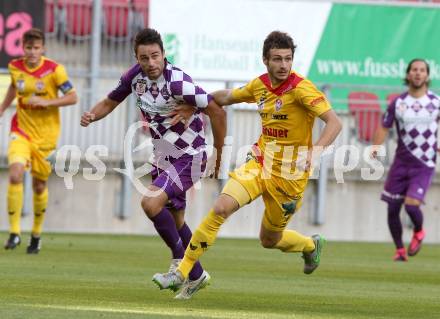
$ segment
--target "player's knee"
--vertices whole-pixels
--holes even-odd
[[[23,171],[18,169],[13,169],[15,170],[10,170],[9,175],[9,182],[12,184],[19,184],[23,182],[23,177],[24,173]]]
[[[155,216],[159,213],[162,208],[160,204],[154,197],[148,197],[144,196],[142,199],[141,203],[142,209],[143,209],[145,214],[150,218],[151,218]]]
[[[46,187],[46,183],[42,182],[44,183],[36,183],[33,185],[33,189],[34,193],[38,194],[39,195],[43,193],[45,191]]]
[[[227,218],[231,215],[232,212],[224,205],[220,202],[216,202],[213,209],[215,214],[220,216],[226,219]]]
[[[405,205],[412,206],[419,206],[421,205],[421,201],[417,199],[408,197],[406,197],[404,203]]]
[[[274,248],[278,241],[273,238],[269,237],[260,237],[260,243],[262,247],[270,249],[270,248]]]

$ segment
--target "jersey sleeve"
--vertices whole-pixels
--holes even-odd
[[[126,72],[126,74],[122,75],[116,87],[109,93],[107,97],[112,100],[119,102],[121,102],[132,92],[131,85],[131,81]]]
[[[253,93],[254,91],[254,87],[255,81],[258,79],[254,79],[242,87],[233,89],[231,94],[233,99],[235,103],[239,103],[243,102],[250,103],[256,103],[255,97]]]
[[[14,74],[13,71],[13,67],[11,63],[8,64],[8,69],[11,83],[14,88],[16,88],[16,84],[15,77],[12,75]]]
[[[307,112],[311,114],[315,117],[319,116],[324,113],[331,109],[331,105],[323,93],[319,90],[308,80],[304,80],[298,85],[297,90],[301,104],[306,108]]]
[[[63,65],[58,65],[55,70],[55,83],[58,89],[64,94],[75,91],[74,90],[74,88],[71,82],[68,77],[67,73]]]
[[[383,114],[382,119],[382,126],[385,128],[390,128],[394,125],[393,124],[395,117],[396,103],[397,99],[396,99],[390,103],[387,108],[386,112]]]
[[[171,79],[170,83],[170,87],[171,93],[175,99],[184,102],[197,108],[202,109],[206,108],[213,98],[212,96],[207,93],[200,87],[194,84],[192,78],[181,70],[173,70]]]

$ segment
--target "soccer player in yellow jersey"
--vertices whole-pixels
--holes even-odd
[[[261,245],[266,248],[275,248],[287,253],[301,252],[304,258],[304,273],[310,274],[318,267],[324,239],[319,234],[309,237],[292,230],[285,229],[288,222],[301,206],[304,190],[307,184],[313,146],[321,149],[330,145],[341,130],[340,121],[325,97],[310,81],[291,71],[295,46],[291,37],[285,33],[274,31],[265,40],[263,50],[263,61],[267,68],[267,73],[253,80],[243,87],[237,89],[216,91],[212,94],[218,105],[228,105],[242,102],[257,103],[262,125],[262,133],[244,165],[234,171],[212,208],[193,235],[184,257],[176,271],[153,276],[153,281],[162,289],[178,290],[183,283],[183,288],[176,299],[189,299],[196,292],[208,284],[209,275],[191,283],[186,280],[188,273],[194,264],[209,247],[213,245],[218,231],[227,218],[241,207],[249,203],[261,195],[265,205],[265,209],[260,232]],[[321,119],[327,124],[316,142],[312,145],[312,127],[316,117]],[[295,165],[301,146],[309,150],[306,163],[302,170]]]
[[[11,120],[10,141],[8,150],[9,182],[7,202],[10,226],[10,235],[4,246],[7,249],[13,249],[20,244],[20,220],[23,203],[23,175],[26,168],[31,168],[33,190],[34,218],[30,242],[27,248],[27,254],[38,253],[40,249],[40,236],[48,199],[47,180],[51,172],[51,167],[47,157],[55,150],[60,131],[60,122],[59,107],[71,105],[77,103],[77,96],[63,66],[43,56],[45,40],[44,34],[41,30],[34,28],[24,33],[22,38],[24,57],[12,60],[8,66],[11,77],[11,83],[0,107],[0,118],[16,97],[17,103],[16,113]],[[58,97],[59,90],[65,95]]]

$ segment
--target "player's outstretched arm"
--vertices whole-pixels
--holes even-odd
[[[226,113],[221,106],[219,106],[213,99],[203,111],[210,118],[212,130],[214,141],[214,146],[216,150],[216,157],[215,176],[217,178],[221,163],[222,150],[226,133],[227,126],[227,122]]]
[[[232,96],[232,90],[230,89],[223,89],[225,90],[220,90],[212,92],[211,94],[218,105],[222,106],[234,104],[235,102]]]
[[[10,106],[16,95],[16,91],[15,87],[11,84],[10,84],[7,91],[5,96],[0,106],[0,117],[1,117],[6,109]]]
[[[103,118],[113,111],[113,110],[121,103],[108,98],[105,98],[96,104],[90,111],[86,112],[84,112],[81,118],[81,123],[80,121],[81,126],[87,127],[91,122],[97,121]]]

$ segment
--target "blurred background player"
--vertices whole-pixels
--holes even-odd
[[[315,117],[321,118],[326,124],[321,135],[313,147],[322,148],[331,145],[341,129],[340,121],[323,94],[309,81],[291,70],[295,48],[292,38],[286,33],[275,31],[270,33],[264,42],[263,53],[263,61],[267,68],[267,73],[253,80],[239,89],[217,91],[211,94],[219,105],[229,105],[242,102],[257,103],[262,125],[262,134],[249,155],[246,163],[232,173],[230,178],[207,216],[194,233],[184,258],[175,272],[154,275],[153,280],[161,289],[176,289],[185,282],[183,289],[175,298],[180,299],[189,299],[197,291],[207,285],[210,275],[193,282],[186,280],[189,272],[200,257],[214,242],[219,229],[226,219],[241,207],[251,202],[261,195],[265,205],[265,209],[260,231],[261,245],[265,248],[275,248],[287,253],[301,252],[304,258],[304,273],[310,274],[319,266],[321,250],[325,239],[319,235],[309,237],[292,230],[285,229],[292,216],[300,208],[311,165],[312,129]],[[301,146],[309,149],[309,155],[304,170],[298,175],[299,168],[295,165],[298,155],[298,150]]]
[[[45,36],[41,30],[34,28],[24,33],[22,39],[24,57],[12,60],[8,66],[11,77],[11,81],[5,97],[0,106],[0,118],[16,96],[17,100],[17,109],[11,123],[10,138],[8,153],[9,175],[9,184],[7,198],[7,202],[10,226],[8,239],[4,245],[5,249],[13,249],[21,243],[20,235],[21,231],[20,224],[23,202],[23,179],[24,171],[30,166],[32,175],[34,218],[30,242],[27,248],[27,253],[38,253],[40,249],[40,237],[48,200],[47,180],[51,172],[51,167],[46,158],[55,150],[60,132],[60,120],[59,107],[71,105],[77,103],[77,96],[63,66],[43,56],[45,49]],[[65,95],[58,97],[58,89]]]
[[[440,101],[438,97],[428,90],[430,69],[428,63],[422,59],[414,59],[408,64],[404,81],[408,87],[407,91],[392,101],[383,117],[382,124],[376,132],[373,142],[375,146],[382,144],[385,140],[391,127],[395,122],[398,140],[395,157],[387,177],[381,199],[388,203],[388,223],[391,234],[396,247],[394,261],[407,261],[407,255],[412,256],[416,255],[420,249],[425,233],[423,226],[423,215],[420,207],[431,184],[435,171],[437,147],[437,137]],[[400,218],[400,211],[403,203],[414,226],[413,236],[407,252],[403,244],[402,237],[402,224]],[[373,149],[372,157],[377,157],[377,149]]]
[[[183,256],[192,234],[184,219],[186,200],[186,191],[201,178],[206,164],[205,141],[201,111],[205,112],[210,117],[215,145],[219,160],[226,130],[226,115],[223,109],[216,104],[211,96],[193,83],[191,78],[166,60],[161,37],[157,31],[149,28],[141,31],[135,36],[134,49],[137,63],[122,76],[118,85],[107,97],[95,105],[90,111],[83,114],[81,121],[81,126],[88,126],[91,122],[100,120],[114,110],[132,92],[137,99],[136,104],[140,109],[149,128],[153,141],[155,158],[153,163],[152,182],[148,189],[153,194],[143,194],[141,205],[146,215],[153,222],[155,229],[172,252],[171,270],[175,269]],[[180,115],[171,116],[177,103],[187,103],[197,110],[195,114],[190,116],[185,126]],[[205,272],[198,262],[189,275],[192,280],[199,279]]]

